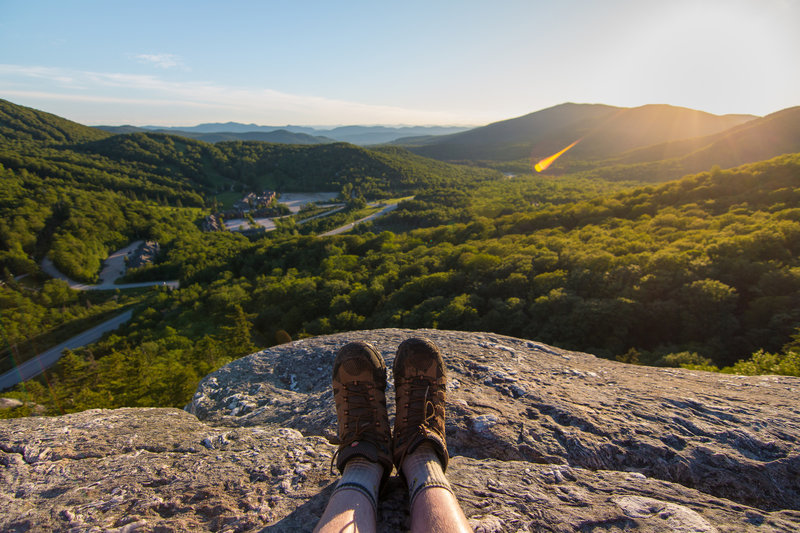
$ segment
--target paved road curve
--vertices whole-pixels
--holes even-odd
[[[65,349],[75,349],[97,341],[105,332],[113,330],[131,318],[133,312],[129,310],[46,351],[25,362],[0,376],[0,390],[6,389],[40,374],[60,359]],[[49,259],[43,260],[42,267],[44,271],[55,278],[67,281],[72,289],[79,290],[108,290],[157,285],[164,285],[172,287],[178,287],[178,281],[149,282],[114,285],[113,281],[119,276],[124,264],[124,258],[128,251],[136,248],[140,242],[135,242],[127,247],[112,254],[106,261],[106,267],[101,275],[102,283],[97,285],[90,285],[82,284],[70,279],[58,271]],[[381,216],[397,208],[397,203],[388,205],[378,212],[320,235],[327,236],[343,233],[350,230],[356,225]]]
[[[121,314],[77,335],[21,364],[0,376],[0,390],[6,389],[40,374],[55,363],[62,356],[62,352],[66,349],[75,349],[97,341],[105,333],[115,329],[132,318],[132,311],[128,310]]]
[[[118,284],[114,283],[122,274],[126,269],[124,260],[128,253],[136,249],[143,241],[136,241],[125,247],[111,254],[104,262],[104,267],[99,275],[101,283],[94,285],[85,284],[75,281],[58,271],[52,261],[48,258],[43,259],[41,266],[43,271],[54,278],[66,281],[73,290],[107,290],[136,288],[160,285],[167,286],[173,288],[178,288],[178,281],[158,281]]]

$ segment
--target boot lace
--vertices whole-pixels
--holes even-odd
[[[373,393],[374,386],[370,383],[354,381],[342,384],[344,401],[346,402],[344,430],[341,443],[331,459],[331,473],[335,473],[334,468],[336,459],[341,451],[355,442],[362,440],[361,436],[380,425],[378,417],[378,401]]]
[[[404,421],[406,423],[410,422],[401,438],[403,442],[409,442],[413,440],[416,435],[420,435],[424,438],[428,436],[428,428],[434,420],[436,415],[434,403],[430,400],[431,388],[431,384],[427,379],[418,377],[407,380],[408,390],[408,402],[405,406],[407,410],[407,416]],[[406,447],[400,459],[398,465],[402,465],[406,456],[409,452],[409,447]]]

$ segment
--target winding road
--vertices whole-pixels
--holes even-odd
[[[0,376],[0,390],[7,389],[21,382],[32,378],[42,373],[61,358],[65,349],[76,349],[92,343],[100,339],[104,333],[118,328],[121,324],[130,320],[132,316],[132,311],[128,310],[53,347],[20,364]],[[113,283],[124,273],[126,267],[124,258],[144,241],[137,241],[111,254],[104,262],[104,266],[100,274],[100,284],[92,285],[77,282],[58,271],[50,259],[46,258],[42,261],[41,266],[43,271],[54,278],[66,281],[73,290],[110,290],[135,288],[161,285],[178,289],[179,281],[160,281],[120,284]]]
[[[109,255],[104,262],[104,266],[100,274],[100,283],[93,285],[76,282],[60,272],[49,258],[43,259],[41,266],[43,271],[54,278],[66,281],[72,290],[110,290],[136,288],[160,285],[178,289],[179,282],[174,280],[168,281],[156,281],[120,284],[114,283],[126,271],[125,257],[143,243],[143,241],[136,241]]]
[[[115,329],[132,318],[132,311],[128,310],[117,316],[83,332],[19,365],[0,376],[0,391],[7,389],[21,382],[39,375],[61,358],[65,349],[76,349],[92,343],[100,339],[104,333]],[[162,285],[178,288],[178,281],[166,281],[120,284],[113,284],[125,271],[125,258],[129,252],[136,249],[143,241],[136,241],[112,254],[105,260],[103,269],[100,274],[100,283],[95,285],[79,283],[69,278],[56,269],[51,260],[46,258],[41,263],[42,269],[52,277],[66,281],[73,290],[110,290]],[[349,231],[358,224],[380,217],[397,208],[397,202],[388,205],[378,212],[319,235],[324,236],[335,235]],[[321,215],[332,214],[327,212]]]
[[[0,391],[9,388],[21,382],[35,377],[51,366],[61,358],[65,349],[75,349],[97,341],[105,333],[115,329],[132,318],[132,311],[128,310],[94,327],[79,334],[56,346],[37,355],[33,358],[24,362],[0,376]]]

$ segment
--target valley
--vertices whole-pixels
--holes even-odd
[[[2,394],[28,402],[0,416],[21,416],[40,404],[51,414],[97,407],[184,406],[202,376],[245,354],[294,339],[354,330],[382,328],[433,328],[490,332],[524,338],[631,363],[753,374],[798,374],[800,367],[800,144],[795,107],[766,117],[709,115],[669,106],[622,108],[568,104],[469,131],[367,148],[339,142],[308,145],[223,140],[213,144],[169,134],[137,131],[114,134],[0,100],[0,254],[3,339],[1,361],[8,368],[128,309],[132,318],[112,333],[67,355],[42,378],[30,380]],[[249,191],[285,191],[278,200],[288,211],[270,219],[270,231],[203,231],[203,219],[228,208]],[[114,283],[100,267],[116,251],[144,239],[161,245],[153,263],[129,270]],[[556,152],[583,135],[584,139],[543,173],[532,173],[532,162]],[[249,229],[249,219],[222,221]],[[50,265],[74,283],[54,278]],[[300,207],[313,199],[326,205]]]

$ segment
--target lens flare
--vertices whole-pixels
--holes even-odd
[[[541,172],[545,170],[557,159],[566,152],[572,148],[582,140],[580,138],[565,148],[558,152],[546,158],[541,160],[533,166],[536,172]]]

